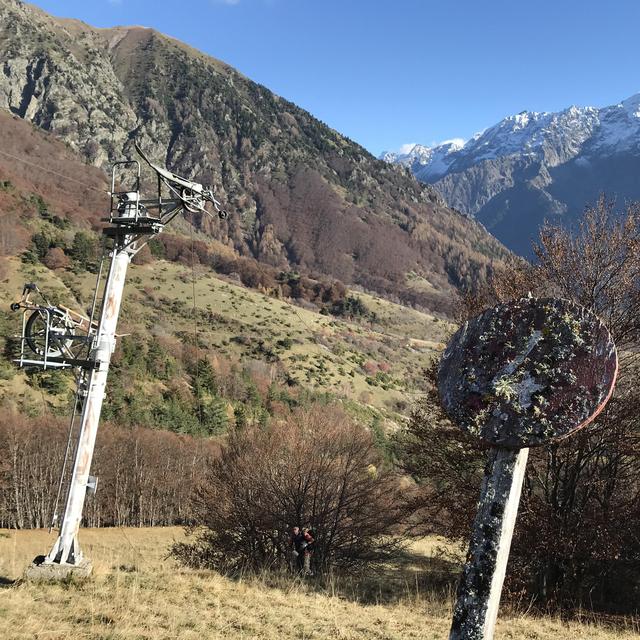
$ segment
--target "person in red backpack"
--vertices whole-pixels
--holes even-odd
[[[303,554],[304,552],[304,562],[303,560],[304,574],[307,575],[313,575],[311,569],[311,561],[314,551],[315,536],[313,531],[309,528],[303,528],[303,535],[305,543]]]

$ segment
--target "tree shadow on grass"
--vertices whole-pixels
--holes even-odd
[[[337,572],[332,574],[307,577],[301,575],[282,572],[264,572],[259,579],[267,586],[272,588],[309,590],[328,595],[342,598],[365,605],[384,604],[422,600],[445,603],[451,600],[461,569],[460,564],[440,556],[427,556],[404,548],[394,559],[382,565],[364,565],[359,571],[346,574]]]
[[[4,576],[0,576],[0,589],[10,587],[14,585],[17,581],[13,579]]]
[[[403,601],[428,600],[445,602],[450,599],[455,587],[461,568],[459,564],[439,556],[428,556],[405,549],[392,561],[382,566],[369,569],[365,566],[359,574],[332,576],[318,579],[323,589],[330,588],[334,594],[362,604],[388,604]]]

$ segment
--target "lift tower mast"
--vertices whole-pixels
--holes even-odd
[[[206,202],[212,203],[221,219],[228,216],[213,195],[212,190],[178,176],[151,163],[136,144],[136,150],[157,175],[157,197],[149,200],[140,200],[140,163],[132,159],[115,163],[112,170],[110,215],[103,233],[112,240],[109,269],[106,278],[99,316],[93,319],[101,278],[99,273],[94,300],[94,310],[89,320],[63,307],[49,305],[35,306],[27,301],[30,293],[38,288],[27,284],[22,302],[11,305],[14,310],[21,308],[25,311],[20,362],[22,366],[39,366],[43,368],[73,368],[78,371],[76,401],[70,429],[75,452],[73,466],[66,484],[66,499],[58,538],[48,554],[27,571],[35,577],[54,578],[63,576],[74,570],[84,573],[90,572],[91,565],[79,546],[78,535],[87,488],[95,488],[96,480],[89,475],[105,392],[110,361],[116,342],[116,330],[128,266],[132,258],[150,238],[158,234],[182,211],[206,213]],[[134,183],[126,190],[117,190],[116,175],[127,172]],[[78,328],[87,330],[84,335],[77,335]],[[82,344],[86,345],[84,354],[80,355]],[[63,467],[61,487],[66,473]],[[27,320],[27,311],[33,311]]]

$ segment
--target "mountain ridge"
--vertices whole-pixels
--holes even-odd
[[[530,241],[536,238],[538,229],[545,219],[570,226],[576,222],[585,206],[595,201],[601,193],[626,199],[640,198],[640,189],[630,180],[640,164],[640,92],[614,105],[599,108],[572,106],[558,112],[539,112],[525,111],[509,116],[474,136],[462,145],[453,147],[448,143],[428,147],[415,145],[405,153],[382,153],[383,159],[409,168],[418,179],[435,187],[449,205],[477,219],[513,251],[530,256]]]

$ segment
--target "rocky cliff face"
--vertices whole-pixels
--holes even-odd
[[[494,261],[506,256],[505,250],[477,224],[449,210],[431,187],[417,183],[407,172],[375,159],[359,146],[321,123],[307,113],[218,61],[148,28],[96,29],[75,20],[59,20],[17,0],[0,0],[0,57],[4,60],[0,83],[0,107],[60,137],[91,164],[105,168],[112,160],[133,155],[133,140],[138,142],[150,157],[181,173],[218,186],[218,194],[233,214],[227,224],[200,220],[201,229],[238,251],[274,265],[324,274],[418,302],[446,304],[452,289],[486,279]],[[408,274],[418,274],[429,286],[416,291]]]
[[[122,146],[128,137],[127,133],[135,126],[136,117],[131,107],[121,99],[122,85],[116,76],[108,56],[95,38],[95,34],[73,23],[64,24],[58,23],[33,7],[17,2],[0,2],[0,52],[3,62],[3,72],[0,76],[0,106],[21,117],[62,137],[72,147],[98,164],[107,160],[109,146],[114,149]]]
[[[430,148],[416,145],[403,154],[385,154],[387,160],[409,167],[419,180],[432,184],[440,192],[448,204],[475,217],[512,250],[529,256],[531,244],[544,220],[570,225],[574,223],[588,203],[594,203],[602,192],[621,201],[640,199],[640,184],[636,178],[640,157],[640,94],[615,105],[601,109],[572,107],[557,113],[538,113],[524,112],[511,116],[453,149],[449,143]]]

